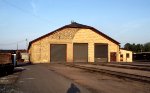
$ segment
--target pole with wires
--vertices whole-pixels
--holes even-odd
[[[28,41],[26,37],[26,53],[28,49]]]

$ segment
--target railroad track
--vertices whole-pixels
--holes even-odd
[[[128,62],[114,62],[106,63],[107,62],[101,64],[109,64],[122,65],[133,66],[146,67],[150,67],[150,62],[130,62],[132,63]]]
[[[78,64],[66,64],[66,66],[74,67],[82,69],[91,71],[96,72],[102,73],[108,75],[115,76],[116,77],[129,79],[137,81],[145,82],[146,83],[150,83],[150,77],[148,76],[139,75],[135,74],[126,73],[119,71],[114,71],[106,69],[103,69],[92,67],[83,66]]]
[[[142,64],[138,63],[128,64],[122,64],[124,65],[128,65],[135,66],[146,67],[150,67],[150,62],[146,64],[144,64],[140,63]]]
[[[112,67],[123,68],[128,69],[132,69],[139,70],[150,71],[150,67],[148,66],[144,66],[132,64],[116,64],[106,63],[104,64],[92,64],[94,65],[98,65]]]

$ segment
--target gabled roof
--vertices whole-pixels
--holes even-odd
[[[77,28],[90,29],[98,34],[99,34],[110,40],[116,44],[121,44],[119,42],[113,39],[105,34],[98,30],[93,27],[81,24],[75,22],[71,22],[71,24],[67,25],[64,26],[53,31],[38,38],[33,40],[34,41],[29,42],[28,50],[30,48],[31,44],[39,40],[52,34],[57,31],[61,30],[65,28]]]

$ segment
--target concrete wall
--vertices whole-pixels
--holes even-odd
[[[104,37],[89,29],[70,28],[69,28],[67,28],[60,31],[58,31],[52,34],[51,35],[37,41],[33,43],[32,44],[29,50],[30,56],[30,58],[31,62],[36,63],[49,63],[50,61],[50,44],[67,44],[67,62],[73,62],[73,43],[88,43],[88,61],[90,62],[94,62],[94,43],[107,43],[108,45],[108,61],[110,61],[110,52],[116,52],[117,54],[117,61],[119,61],[119,45],[116,44]]]
[[[120,62],[132,62],[133,61],[132,58],[133,58],[132,55],[132,51],[131,51],[120,49],[120,54],[121,55],[119,56],[123,55],[122,59],[121,57],[120,58]],[[126,56],[128,52],[129,56],[129,57]]]

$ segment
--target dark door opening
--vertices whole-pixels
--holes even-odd
[[[108,44],[105,44],[97,43],[96,42],[94,51],[95,53],[95,62],[108,62]]]
[[[66,62],[66,44],[51,44],[50,47],[50,61],[53,62]]]
[[[73,46],[73,58],[74,62],[88,62],[88,44],[86,43],[74,43]]]

